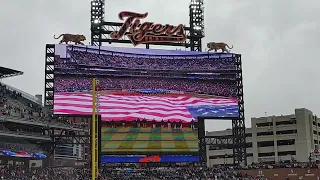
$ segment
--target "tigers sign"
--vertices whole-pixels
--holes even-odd
[[[113,39],[119,39],[126,35],[134,46],[144,43],[168,42],[182,42],[186,40],[186,37],[183,26],[184,25],[180,24],[178,26],[157,24],[153,22],[145,22],[141,23],[141,19],[147,18],[148,14],[149,13],[141,14],[133,12],[124,11],[120,12],[118,16],[120,20],[124,20],[122,27],[117,31],[112,32],[109,36]]]

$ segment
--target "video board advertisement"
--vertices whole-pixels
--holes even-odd
[[[197,117],[227,117],[231,118],[238,117],[238,106],[236,80],[236,71],[235,58],[228,53],[224,56],[199,52],[160,50],[150,50],[135,48],[98,47],[86,46],[76,46],[56,45],[55,51],[54,100],[54,114],[65,115],[90,115],[92,111],[92,87],[91,83],[93,76],[99,80],[99,113],[102,119],[101,128],[101,152],[108,152],[142,152],[194,152],[198,152],[198,142]]]

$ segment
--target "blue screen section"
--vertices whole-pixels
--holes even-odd
[[[187,108],[188,110],[192,115],[194,117],[202,116],[207,117],[237,117],[239,116],[238,107],[239,109],[238,105],[211,105],[213,106],[207,105],[203,105],[205,106],[188,106]]]
[[[102,156],[101,162],[104,163],[136,163],[143,162],[141,163],[154,162],[163,162],[167,163],[172,162],[176,163],[177,162],[199,162],[199,156]]]

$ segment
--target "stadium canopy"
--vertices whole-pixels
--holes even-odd
[[[23,73],[23,72],[16,70],[4,67],[1,67],[0,65],[0,79],[1,79],[14,76],[22,75]]]

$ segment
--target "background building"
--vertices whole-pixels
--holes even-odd
[[[318,149],[320,138],[320,119],[313,115],[312,111],[302,108],[300,109],[295,109],[295,114],[289,115],[274,116],[255,118],[251,118],[251,128],[246,128],[247,158],[248,164],[254,163],[265,162],[274,163],[274,162],[295,160],[299,162],[305,162],[309,161],[310,154],[314,149]],[[233,153],[232,149],[224,149],[207,146],[207,158],[208,166],[211,166],[219,164],[233,164],[232,153]],[[206,132],[206,135],[211,136],[232,136],[232,129],[228,129],[223,131]]]

